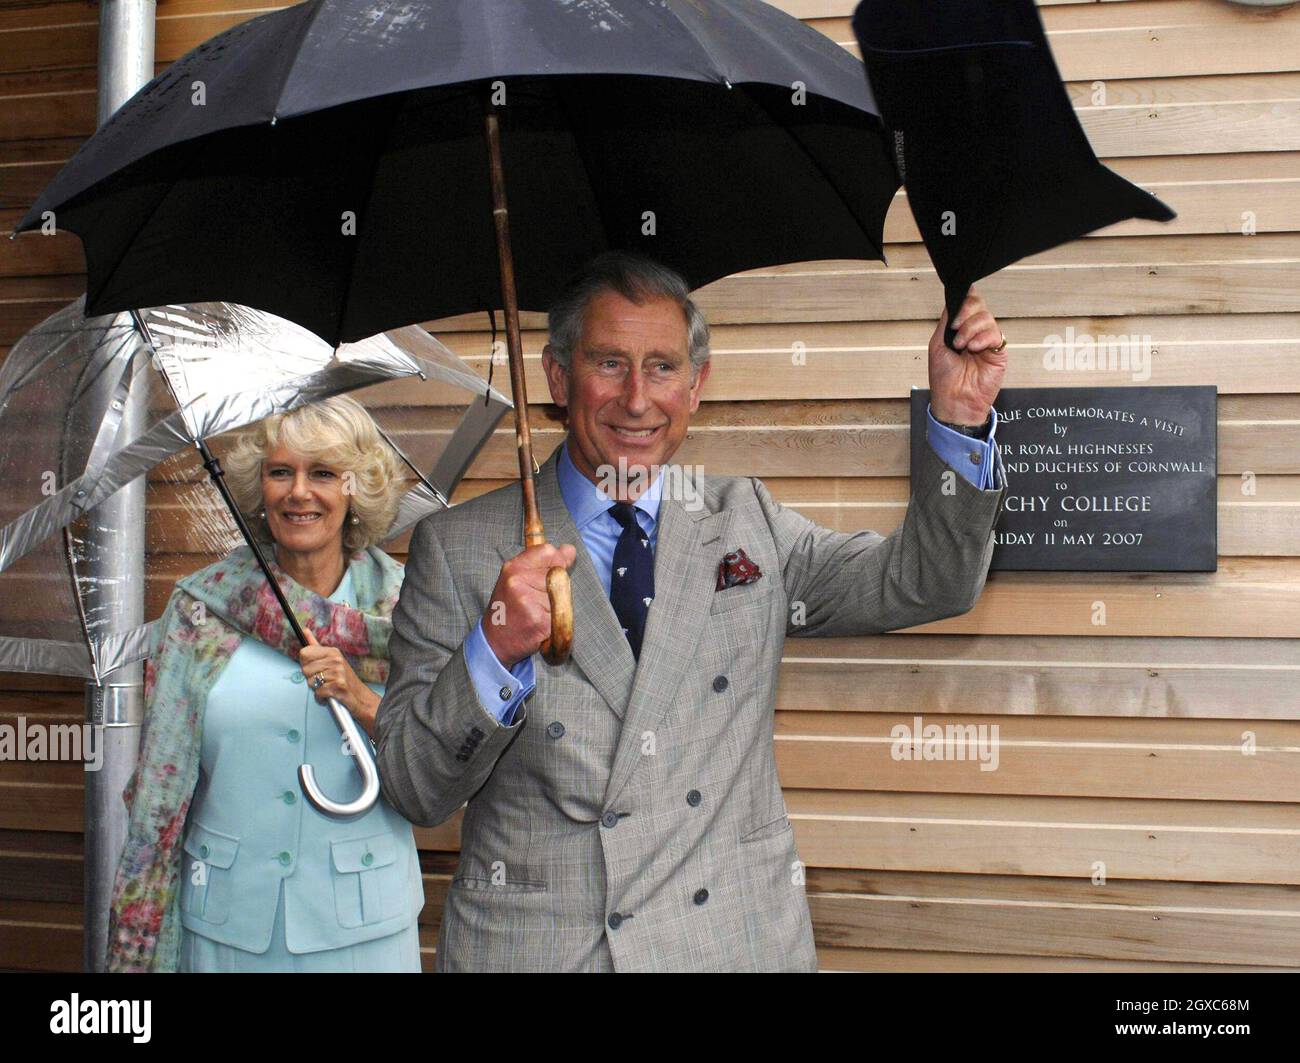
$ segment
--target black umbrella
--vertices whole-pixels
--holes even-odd
[[[477,0],[405,3],[384,11],[338,0],[314,0],[239,24],[181,58],[122,107],[55,177],[17,228],[38,227],[46,210],[86,244],[89,314],[219,298],[255,306],[297,322],[331,342],[363,338],[390,327],[502,306],[484,131],[485,107],[500,117],[520,309],[544,311],[576,268],[608,248],[638,249],[679,270],[694,287],[745,269],[806,259],[880,259],[884,217],[898,183],[858,60],[821,34],[759,0]]]
[[[242,24],[195,49],[146,86],[83,146],[23,219],[18,230],[36,227],[51,210],[57,225],[81,235],[88,260],[88,313],[220,298],[270,310],[336,343],[414,321],[504,307],[515,406],[527,546],[545,541],[533,494],[533,470],[517,309],[545,310],[569,275],[593,254],[611,248],[638,249],[679,270],[694,287],[742,270],[796,260],[881,258],[883,220],[899,183],[858,61],[820,33],[758,0],[472,0],[364,6],[337,0],[313,0]],[[567,571],[552,569],[553,635],[542,651],[553,664],[567,656]]]
[[[1176,216],[1168,206],[1098,162],[1064,90],[1033,0],[999,0],[995,3],[971,3],[966,0],[862,0],[852,19],[871,87],[890,135],[913,215],[944,288],[950,323],[974,281],[1023,258],[1059,245],[1097,229],[1133,217],[1167,222]],[[951,348],[954,332],[949,324],[944,340]]]

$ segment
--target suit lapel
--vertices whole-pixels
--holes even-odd
[[[570,571],[575,627],[571,661],[581,669],[617,716],[623,719],[632,688],[636,661],[582,539],[563,499],[558,482],[558,461],[560,450],[558,446],[540,469],[536,479],[536,492],[539,511],[549,542],[555,545],[570,543],[576,546],[577,558]],[[522,548],[522,515],[518,543],[502,549],[503,560],[515,556]],[[537,667],[549,668],[538,654]]]
[[[643,754],[644,734],[654,732],[673,703],[678,688],[690,665],[711,605],[722,550],[708,547],[724,536],[730,520],[731,511],[688,510],[672,491],[665,490],[660,505],[654,569],[655,597],[650,608],[640,656],[605,798],[605,808],[611,808]],[[616,624],[615,629],[626,646],[626,638]],[[575,626],[582,618],[575,613]]]

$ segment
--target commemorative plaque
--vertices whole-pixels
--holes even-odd
[[[995,438],[1001,450],[1007,485],[990,569],[1007,570],[1160,571],[1213,571],[1217,568],[1216,389],[1212,386],[1097,388],[1003,388],[994,404],[999,417]],[[928,389],[911,392],[911,453],[914,466],[926,441]]]

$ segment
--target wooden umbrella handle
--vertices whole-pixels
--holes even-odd
[[[573,635],[573,615],[570,579],[567,569],[557,566],[548,571],[547,587],[552,613],[552,636],[542,644],[542,653],[545,660],[552,665],[562,664],[570,657]]]
[[[499,124],[493,105],[489,101],[485,113],[485,133],[489,156],[495,226],[516,432],[524,514],[524,541],[526,547],[544,544],[546,539],[536,500],[526,382],[524,370],[515,277],[509,231],[504,172],[501,158]],[[543,657],[551,665],[563,664],[570,655],[573,636],[573,612],[570,580],[567,569],[556,565],[547,572],[547,588],[551,611],[551,635],[541,646]]]
[[[574,626],[570,577],[567,568],[555,565],[547,572],[547,589],[551,612],[551,636],[540,645],[543,658],[551,665],[562,665],[569,657],[572,645]],[[545,544],[545,536],[536,506],[533,480],[530,474],[526,481],[525,494],[526,525],[525,542],[528,547]]]

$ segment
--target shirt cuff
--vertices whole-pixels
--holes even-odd
[[[464,653],[467,667],[481,706],[505,726],[510,725],[518,705],[535,690],[535,670],[531,655],[518,662],[509,671],[505,668],[487,643],[480,619],[465,641]]]
[[[995,457],[995,435],[998,423],[997,408],[991,408],[992,423],[984,439],[974,438],[940,424],[934,417],[929,404],[927,404],[927,441],[938,457],[974,486],[984,490],[1000,490]]]

